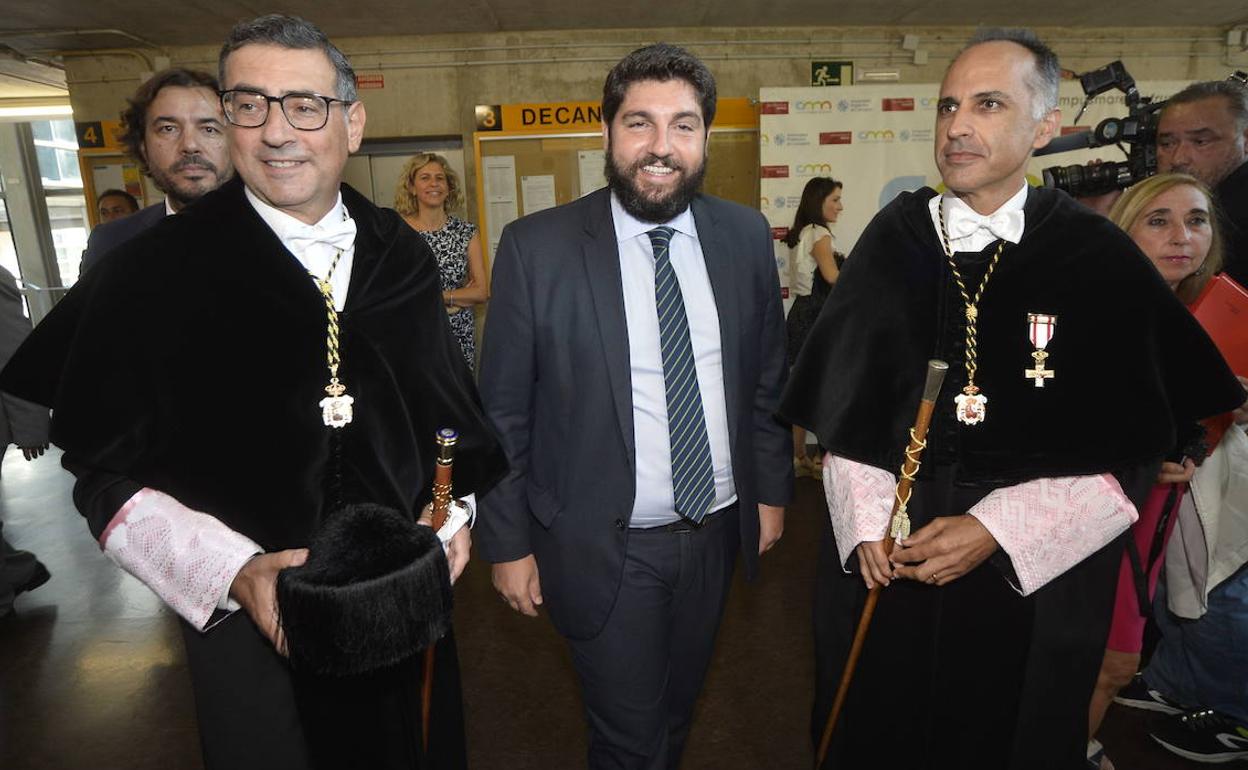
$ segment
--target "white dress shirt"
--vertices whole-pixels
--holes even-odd
[[[636,493],[630,524],[634,527],[653,527],[677,521],[672,480],[670,438],[655,291],[655,263],[648,232],[661,225],[636,220],[612,194],[611,209],[618,245],[630,354],[636,475]],[[712,511],[725,507],[737,499],[732,471],[723,375],[721,335],[718,312],[691,210],[687,209],[665,225],[674,229],[669,252],[671,264],[680,285],[686,311],[714,470],[715,494]]]
[[[341,312],[345,305],[354,258],[354,238],[338,247],[325,242],[309,242],[316,234],[340,229],[340,224],[351,220],[343,204],[340,194],[328,213],[313,225],[309,225],[286,213],[262,201],[245,187],[246,198],[261,217],[306,270],[322,280],[326,277],[338,248],[342,248],[342,254],[331,278],[332,292],[336,309]]]

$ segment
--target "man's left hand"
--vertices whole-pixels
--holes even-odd
[[[466,525],[461,527],[446,545],[445,549],[450,575],[450,581],[453,585],[465,568],[470,558],[471,538],[469,527]],[[425,526],[432,527],[432,503],[427,503],[418,519],[418,524]]]
[[[758,510],[760,526],[758,554],[761,555],[772,548],[780,539],[783,533],[785,508],[781,506],[774,506],[758,503]]]
[[[968,514],[937,518],[903,541],[898,541],[890,557],[895,567],[894,577],[919,581],[935,585],[944,585],[966,574],[992,555],[1000,546],[978,519]]]
[[[49,444],[42,444],[44,445],[21,446],[20,448],[26,461],[30,461],[43,455],[48,448]]]

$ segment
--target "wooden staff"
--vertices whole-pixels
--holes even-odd
[[[905,452],[905,457],[896,488],[889,529],[883,541],[886,556],[891,555],[895,539],[909,537],[910,525],[907,508],[914,479],[921,463],[921,456],[926,444],[926,437],[937,397],[949,366],[941,360],[929,360],[925,386],[914,424],[910,431],[910,440]],[[882,588],[878,582],[869,592],[856,630],[838,689],[818,749],[815,767],[819,768],[826,758],[833,732],[847,695]]]
[[[435,533],[439,531],[448,518],[452,494],[453,457],[458,438],[458,432],[450,428],[442,428],[436,435],[438,450],[433,488],[432,513],[432,528]],[[422,749],[428,751],[433,678],[435,655],[435,644],[431,644],[426,648],[422,686]]]

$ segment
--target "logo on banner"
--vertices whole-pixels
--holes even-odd
[[[920,109],[925,110],[934,110],[937,106],[939,102],[939,97],[923,97],[918,99],[917,103]]]
[[[774,240],[783,240],[787,235],[789,231],[789,227],[775,227],[771,228],[771,233]]]
[[[779,210],[790,209],[797,209],[800,205],[800,196],[778,196],[770,200],[775,209]]]
[[[828,112],[833,110],[833,103],[829,100],[801,100],[792,102],[794,112],[806,113]]]
[[[896,141],[896,134],[890,129],[884,129],[882,130],[863,130],[858,132],[857,139],[865,143],[890,143]]]
[[[760,176],[765,179],[772,178],[789,178],[789,167],[786,165],[763,165],[760,170]]]
[[[853,133],[850,131],[837,131],[835,132],[821,132],[819,135],[819,145],[839,145],[852,143]]]
[[[934,137],[933,129],[910,129],[902,131],[900,137],[901,141],[920,142],[932,142]],[[908,140],[906,136],[908,133]]]
[[[826,163],[805,163],[794,165],[794,175],[799,178],[803,177],[824,176],[831,174],[832,168],[830,164]]]
[[[841,112],[869,112],[874,111],[874,101],[870,99],[841,99],[837,104],[836,109]]]
[[[915,100],[912,98],[882,98],[882,110],[886,112],[905,111],[915,111]]]
[[[760,113],[769,115],[776,114],[789,114],[789,102],[785,101],[767,101],[760,104]]]
[[[791,132],[771,135],[770,138],[771,143],[776,146],[809,146],[811,143],[809,134],[803,133],[795,133]]]

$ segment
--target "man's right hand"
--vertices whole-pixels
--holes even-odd
[[[237,574],[229,590],[230,597],[239,603],[262,633],[267,637],[281,655],[287,656],[286,640],[280,624],[276,594],[276,581],[278,572],[288,567],[301,566],[307,560],[308,549],[292,549],[258,555],[248,561]]]
[[[20,446],[23,456],[26,461],[31,461],[41,456],[45,453],[49,446],[47,443],[42,445]]]
[[[497,563],[492,566],[493,585],[511,607],[515,610],[526,615],[536,617],[538,613],[536,607],[542,604],[542,599],[538,569],[534,555],[530,555],[514,561]]]
[[[857,546],[857,552],[859,565],[865,585],[869,590],[877,585],[888,586],[893,576],[892,567],[882,541],[864,541]]]

